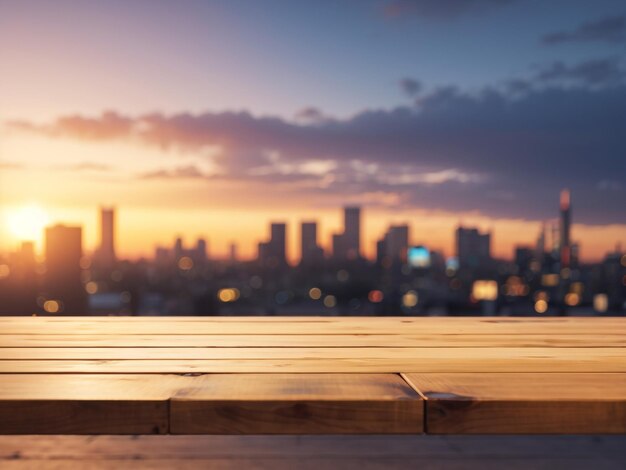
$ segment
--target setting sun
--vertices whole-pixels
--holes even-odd
[[[39,206],[34,204],[17,208],[13,210],[9,210],[6,216],[8,227],[11,233],[17,240],[24,241],[37,241],[41,240],[44,228],[50,221],[47,213]]]

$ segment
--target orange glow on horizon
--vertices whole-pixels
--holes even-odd
[[[36,204],[30,204],[10,209],[6,212],[4,218],[10,233],[15,240],[19,242],[28,241],[32,241],[39,245],[41,244],[44,229],[50,222],[50,217],[46,211]]]
[[[231,242],[236,244],[240,260],[256,258],[258,242],[266,240],[269,236],[269,225],[273,220],[287,223],[287,249],[289,262],[296,263],[300,256],[300,223],[304,220],[316,220],[318,224],[318,242],[330,254],[332,234],[342,231],[343,217],[341,207],[302,210],[288,209],[272,212],[252,208],[248,210],[226,209],[189,209],[128,207],[118,204],[117,223],[118,257],[126,259],[153,258],[155,246],[171,248],[176,237],[181,236],[186,247],[194,246],[198,238],[204,238],[208,241],[209,256],[214,259],[229,259]],[[38,252],[42,255],[44,227],[58,223],[83,226],[83,248],[87,255],[94,252],[99,244],[98,223],[98,206],[79,207],[37,206],[16,204],[2,207],[0,219],[14,222],[0,227],[0,252],[14,251],[22,240],[35,240]],[[370,259],[375,258],[376,242],[392,224],[407,223],[410,228],[410,244],[427,246],[448,256],[454,256],[454,232],[460,216],[456,214],[423,211],[419,209],[397,212],[391,217],[385,210],[364,207],[362,218],[363,254]],[[492,256],[502,259],[511,259],[515,245],[534,246],[540,227],[539,222],[510,219],[491,219],[478,215],[462,217],[466,225],[493,229]],[[572,229],[576,241],[580,243],[583,262],[593,262],[601,260],[614,244],[610,241],[620,241],[626,237],[626,225],[590,226],[575,224]],[[12,225],[19,228],[22,237],[12,229]],[[28,224],[17,224],[26,217]]]

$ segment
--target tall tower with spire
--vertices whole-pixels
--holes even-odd
[[[570,236],[571,224],[571,210],[570,191],[567,189],[562,189],[560,196],[560,259],[562,268],[569,267],[571,262],[571,240]]]

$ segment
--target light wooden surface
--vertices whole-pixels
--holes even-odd
[[[432,434],[515,434],[548,433],[589,434],[606,433],[626,433],[626,374],[586,373],[573,374],[563,373],[489,373],[475,374],[461,373],[457,374],[404,374],[405,379],[414,387],[418,388],[426,399],[426,431]]]
[[[154,334],[150,335],[136,334],[111,335],[85,334],[70,335],[64,334],[18,334],[4,335],[0,333],[0,348],[35,347],[39,348],[80,347],[99,347],[103,348],[128,347],[138,348],[143,347],[213,347],[217,348],[256,347],[313,347],[317,348],[354,347],[382,348],[392,346],[396,348],[403,347],[415,348],[430,347],[458,348],[463,347],[528,347],[543,348],[558,347],[591,348],[626,347],[626,334],[585,335],[581,334],[526,334],[522,335],[506,334],[491,335],[483,334],[394,335],[388,334],[335,334],[331,335],[311,334],[206,335],[196,334],[190,335],[174,334],[170,335]]]
[[[626,318],[472,318],[428,317],[424,318],[296,317],[0,317],[0,433],[210,433],[233,434],[278,433],[295,434],[332,433],[626,433]]]
[[[170,432],[174,434],[314,434],[343,433],[384,434],[423,433],[423,404],[419,396],[400,376],[392,374],[212,374],[195,378],[192,386],[178,391],[172,398]]]
[[[97,375],[86,374],[70,375],[37,374],[0,374],[0,434],[161,434],[169,432],[168,399],[181,384],[179,375]]]

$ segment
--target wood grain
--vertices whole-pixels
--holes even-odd
[[[423,404],[421,398],[399,376],[390,374],[270,374],[218,374],[196,377],[188,388],[177,391],[171,402],[171,432],[175,434],[324,434],[421,433],[423,429]]]
[[[176,376],[150,375],[54,375],[47,374],[25,375],[2,374],[0,378],[0,434],[167,434],[169,425],[168,401],[180,378]]]
[[[76,321],[58,321],[54,318],[28,317],[11,317],[0,325],[0,335],[72,334],[105,335],[179,334],[194,335],[198,334],[231,335],[286,334],[292,335],[313,334],[392,334],[429,335],[452,334],[543,334],[550,331],[566,334],[585,335],[626,334],[626,318],[563,318],[466,318],[416,318],[388,317],[380,319],[347,317],[342,319],[298,321],[288,320],[277,321],[273,319],[268,321],[254,317],[249,321],[222,321],[214,318],[209,321],[199,318],[176,322],[147,317],[142,321],[126,322],[124,318],[112,317],[106,321],[94,320],[90,317],[75,317]]]
[[[0,360],[62,360],[67,359],[88,360],[92,359],[109,360],[178,360],[182,359],[199,360],[212,360],[251,359],[255,360],[278,359],[304,360],[313,359],[345,359],[401,361],[407,360],[436,362],[469,361],[479,360],[493,361],[501,358],[533,360],[555,360],[583,362],[604,359],[617,363],[624,358],[622,348],[514,348],[399,348],[382,346],[377,348],[358,347],[346,348],[342,347],[326,348],[305,347],[297,348],[251,347],[223,348],[88,348],[0,348]]]
[[[626,318],[442,318],[386,317],[382,318],[334,317],[0,317],[0,433],[137,433],[168,432],[170,424],[180,433],[321,433],[421,432],[424,421],[430,433],[626,433],[625,391],[626,387]],[[426,420],[422,413],[421,393],[426,399]]]
[[[509,434],[550,433],[569,434],[626,433],[626,374],[583,373],[571,374],[557,372],[549,374],[488,373],[476,374],[404,374],[405,379],[426,399],[426,431],[431,434]]]
[[[75,334],[66,334],[0,335],[0,348],[25,348],[94,347],[120,348],[197,347],[230,348],[247,347],[286,347],[291,348],[314,347],[324,348],[343,347],[368,347],[375,348],[390,347],[444,347],[448,348],[467,347],[493,348],[498,347],[565,347],[569,348],[626,347],[626,335],[617,334],[597,335],[581,335],[552,333],[525,335],[503,334],[451,334],[429,335],[354,334],[336,335],[312,334],[289,335],[285,334],[231,335],[185,335],[177,334],[167,335],[121,334],[117,335]]]
[[[626,355],[623,348],[537,348],[416,348],[406,355],[406,350],[399,348],[395,356],[383,349],[367,349],[366,357],[360,356],[361,350],[313,349],[308,356],[302,354],[301,350],[282,349],[264,351],[261,347],[257,357],[247,349],[230,349],[239,357],[228,357],[207,359],[171,358],[133,358],[133,355],[149,356],[149,351],[129,351],[126,359],[105,359],[104,355],[108,349],[104,350],[100,359],[53,359],[56,353],[53,349],[45,349],[50,358],[32,359],[0,359],[0,373],[238,373],[275,373],[279,372],[302,373],[366,373],[439,372],[626,372]],[[215,354],[229,355],[222,351]]]

